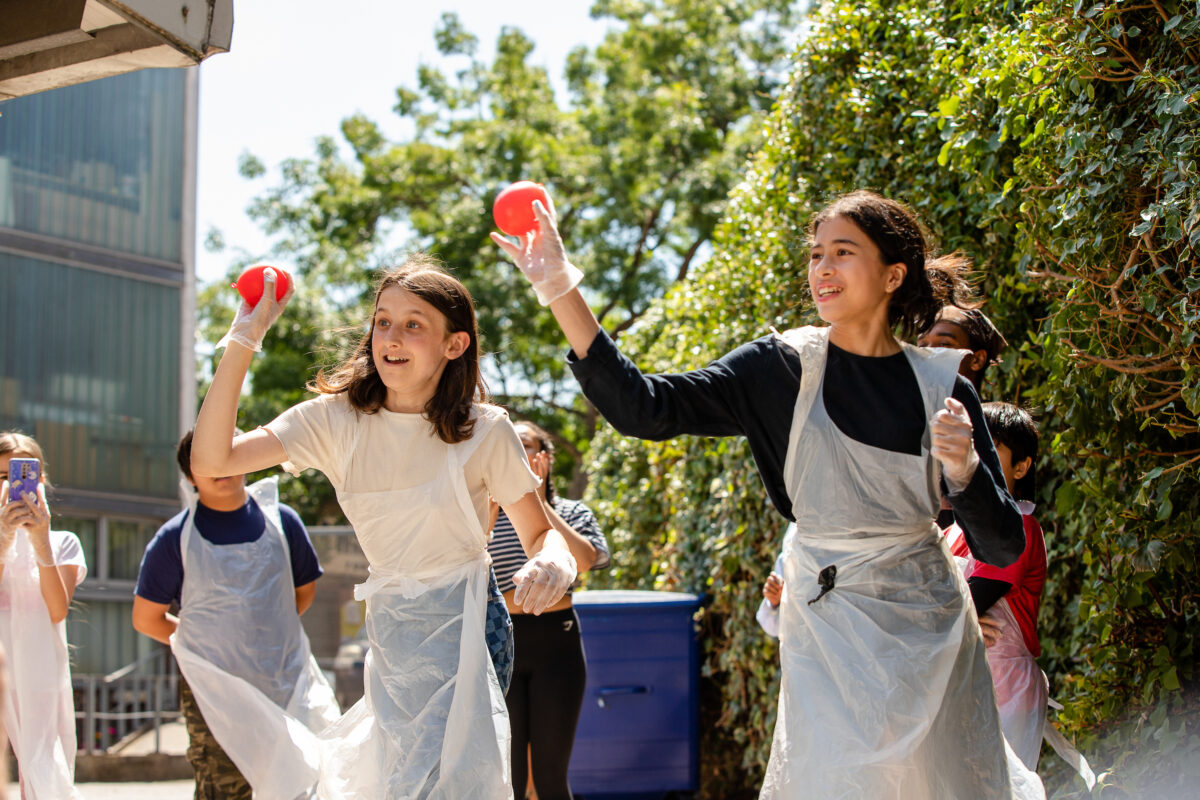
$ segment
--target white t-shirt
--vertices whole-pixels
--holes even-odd
[[[76,582],[76,587],[83,581],[88,571],[82,545],[76,534],[68,531],[58,531],[50,530],[50,537],[51,543],[54,553],[55,566],[77,566]]]
[[[432,425],[419,413],[398,413],[381,409],[373,414],[360,413],[351,406],[345,394],[321,395],[292,407],[264,427],[280,440],[289,459],[282,466],[294,475],[309,467],[323,471],[338,492],[381,492],[410,488],[426,482],[434,471],[444,467],[448,445],[437,436]],[[489,495],[503,506],[516,501],[537,487],[539,481],[530,469],[519,437],[504,411],[497,406],[475,406],[473,417],[502,416],[490,429],[481,418],[477,428],[487,432],[464,466],[465,479],[482,529],[486,531],[489,520]]]

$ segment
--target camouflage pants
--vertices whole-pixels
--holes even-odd
[[[194,800],[252,800],[252,788],[215,739],[204,720],[190,687],[181,677],[180,682],[180,702],[189,739],[187,757],[194,771],[196,783]]]

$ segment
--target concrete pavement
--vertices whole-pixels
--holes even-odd
[[[85,800],[192,800],[194,792],[194,780],[178,781],[123,783],[91,782],[76,785]],[[20,797],[19,789],[15,783],[8,786],[7,797],[13,800]]]
[[[76,784],[85,800],[192,800],[194,792],[194,780],[141,783],[105,783],[97,782]],[[10,792],[9,797],[16,797],[15,792]]]

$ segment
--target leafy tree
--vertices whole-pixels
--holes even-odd
[[[588,290],[604,324],[614,335],[628,328],[667,286],[682,280],[704,256],[728,195],[760,133],[760,120],[781,84],[794,3],[774,0],[597,0],[591,14],[615,24],[599,47],[574,49],[565,65],[566,99],[558,100],[546,71],[527,62],[535,44],[516,28],[503,29],[491,64],[477,58],[478,41],[454,14],[445,14],[434,36],[442,57],[461,66],[451,74],[429,65],[420,68],[415,88],[398,88],[395,112],[414,126],[411,138],[389,142],[375,122],[357,114],[340,126],[345,146],[330,136],[319,140],[315,157],[285,161],[279,182],[254,202],[252,213],[279,242],[279,253],[298,266],[304,284],[317,288],[311,299],[343,299],[333,308],[307,309],[291,319],[299,330],[326,317],[345,322],[366,318],[362,303],[378,267],[402,260],[391,245],[434,252],[467,284],[476,299],[491,388],[497,401],[561,434],[560,446],[571,456],[558,466],[568,476],[596,426],[595,412],[578,400],[573,381],[566,379],[561,336],[490,240],[492,199],[510,181],[529,178],[545,183],[554,199],[564,235],[579,245],[573,255],[588,275]],[[298,363],[275,370],[273,354],[256,362],[253,380],[264,418],[293,401]],[[248,157],[242,171],[249,176],[261,174],[262,164]],[[581,475],[574,473],[574,492],[582,491]]]
[[[766,135],[715,236],[714,256],[643,316],[621,344],[646,370],[695,368],[767,330],[814,322],[804,285],[805,227],[812,213],[838,192],[869,187],[913,204],[946,250],[965,250],[980,266],[981,293],[1012,346],[986,395],[1033,406],[1043,433],[1038,516],[1047,532],[1051,568],[1040,622],[1052,694],[1068,706],[1051,719],[1076,740],[1102,776],[1099,797],[1192,796],[1198,783],[1197,655],[1195,645],[1200,497],[1196,335],[1200,329],[1199,176],[1200,15],[1182,3],[960,2],[946,3],[828,2],[815,14]],[[752,797],[763,773],[774,723],[777,653],[752,621],[762,583],[779,546],[783,522],[767,508],[743,441],[687,438],[661,443],[632,442],[603,427],[593,443],[589,500],[611,533],[615,567],[596,584],[704,591],[714,599],[703,620],[706,676],[702,759],[705,797]],[[1042,766],[1054,797],[1080,796],[1083,785],[1048,754]]]

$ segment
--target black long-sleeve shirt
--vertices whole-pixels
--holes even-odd
[[[782,474],[802,371],[799,353],[771,334],[740,347],[702,369],[675,374],[643,375],[602,330],[582,360],[569,353],[568,361],[584,393],[620,434],[659,441],[683,434],[746,437],[769,497],[783,516],[793,520],[792,506]],[[859,356],[829,344],[822,398],[830,417],[842,432],[865,445],[918,456],[928,422],[917,379],[903,353],[882,357]],[[974,427],[974,445],[981,461],[970,482],[961,491],[947,494],[975,558],[1002,567],[1016,562],[1024,548],[1024,532],[1019,510],[1007,491],[996,452],[985,423],[978,398],[971,383],[959,375],[952,394],[965,406]]]

